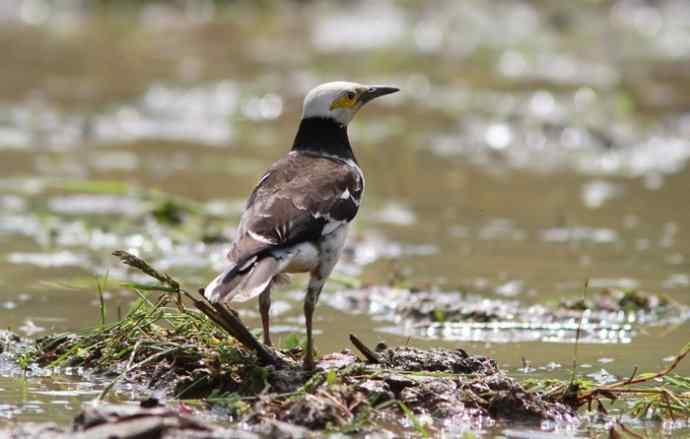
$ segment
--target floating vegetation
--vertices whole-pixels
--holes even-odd
[[[665,297],[634,290],[604,289],[586,299],[566,300],[554,305],[524,305],[516,301],[491,299],[454,292],[444,292],[380,286],[346,290],[325,298],[335,308],[351,312],[362,312],[381,316],[397,324],[392,327],[382,327],[381,331],[452,340],[504,342],[527,341],[540,341],[570,343],[576,341],[590,343],[629,343],[639,325],[658,325],[685,322],[690,316],[690,309]]]
[[[558,308],[563,310],[623,313],[631,319],[630,316],[636,320],[646,320],[657,321],[663,319],[669,312],[669,308],[676,307],[679,305],[671,300],[667,297],[643,292],[636,289],[626,290],[606,288],[589,297],[572,300],[573,299],[564,299],[559,303]]]

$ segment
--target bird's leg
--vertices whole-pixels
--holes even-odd
[[[307,290],[305,298],[304,309],[306,327],[307,339],[306,351],[304,357],[304,369],[309,370],[314,369],[312,326],[312,319],[314,310],[318,300],[319,296],[324,284],[324,280],[312,274]]]
[[[259,295],[259,308],[261,316],[263,332],[263,343],[268,346],[272,346],[270,335],[270,313],[271,299],[270,295],[271,291],[271,284],[269,284],[267,288]]]

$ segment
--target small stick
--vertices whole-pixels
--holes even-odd
[[[232,329],[232,333],[237,340],[247,347],[255,351],[260,360],[266,363],[281,367],[285,366],[285,362],[273,352],[269,350],[254,337],[246,326],[242,322],[236,314],[221,304],[212,304],[217,313],[228,325]]]
[[[384,363],[380,356],[369,348],[353,334],[349,334],[349,338],[351,342],[365,357],[369,363],[378,364]]]
[[[638,366],[635,366],[632,372],[630,377],[625,381],[626,384],[630,384],[633,381],[637,374],[638,370]]]
[[[180,348],[174,347],[167,350],[158,353],[146,358],[140,362],[129,366],[106,386],[97,397],[97,400],[103,400],[118,381],[125,377],[132,371],[147,364],[152,361],[176,351]]]
[[[207,303],[192,298],[194,305],[204,314],[208,317],[215,323],[233,337],[239,340],[241,336],[240,337],[234,332],[232,327],[227,324]]]

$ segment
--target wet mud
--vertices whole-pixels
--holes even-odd
[[[11,437],[18,439],[28,439],[40,437],[46,439],[64,439],[73,438],[86,439],[109,438],[128,439],[143,438],[208,439],[233,437],[238,439],[264,437],[237,429],[224,428],[208,424],[201,419],[195,418],[182,410],[178,410],[166,407],[156,407],[158,402],[154,402],[152,407],[145,404],[138,406],[107,405],[95,406],[87,408],[75,418],[72,427],[59,427],[53,424],[24,424],[11,431]]]

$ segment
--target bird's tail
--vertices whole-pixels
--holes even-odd
[[[278,259],[271,256],[265,256],[252,262],[245,264],[239,269],[236,265],[229,267],[212,280],[204,290],[204,294],[207,299],[213,303],[225,301],[236,301],[240,302],[248,300],[259,295],[267,288],[274,277],[278,275],[281,269]]]

